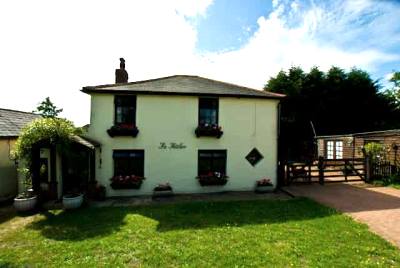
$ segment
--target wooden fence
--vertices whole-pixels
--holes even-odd
[[[391,162],[387,161],[380,161],[372,164],[371,165],[371,178],[373,179],[377,179],[386,178],[392,175],[397,174],[400,170],[398,166],[392,164]]]
[[[288,185],[292,183],[318,183],[323,184],[326,182],[340,182],[357,181],[368,180],[370,173],[370,166],[367,158],[332,159],[327,159],[320,157],[319,159],[306,162],[291,162],[285,163],[283,168],[284,178],[284,184]]]

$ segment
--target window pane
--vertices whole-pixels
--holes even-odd
[[[204,175],[209,173],[210,172],[215,172],[226,173],[226,150],[199,150],[198,169],[198,175]]]
[[[213,124],[217,125],[218,123],[218,99],[210,98],[200,98],[199,101],[199,124]]]
[[[341,141],[336,141],[336,149],[335,147],[336,153],[336,159],[342,159],[343,157],[343,142]]]
[[[334,142],[332,141],[328,141],[327,144],[327,159],[334,159]]]
[[[133,175],[144,176],[144,150],[116,150],[113,152],[114,164],[114,175],[118,176],[119,174],[124,176],[129,175]]]
[[[134,96],[115,96],[115,123],[116,125],[123,124],[135,125],[136,102],[136,97]]]

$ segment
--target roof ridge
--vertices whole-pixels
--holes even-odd
[[[156,78],[144,80],[140,80],[126,83],[111,84],[107,84],[95,86],[87,86],[82,88],[83,92],[84,91],[88,89],[96,89],[110,87],[117,87],[131,85],[144,83],[162,80],[169,79],[177,77],[184,77],[201,79],[210,81],[215,83],[219,83],[239,88],[246,90],[264,94],[267,95],[279,97],[283,97],[286,95],[282,94],[276,93],[259,89],[252,88],[228,82],[226,82],[209,78],[196,75],[187,75],[177,74],[179,75],[174,75]]]
[[[0,108],[0,110],[7,111],[22,113],[30,114],[32,115],[36,115],[40,116],[40,115],[33,112],[29,112],[17,110],[5,108]]]

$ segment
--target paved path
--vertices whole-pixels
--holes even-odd
[[[323,204],[327,205],[347,214],[355,219],[368,225],[371,230],[391,242],[400,247],[400,190],[393,189],[388,187],[375,187],[368,184],[361,183],[353,184],[340,183],[336,184],[326,184],[322,186],[318,184],[306,185],[295,185],[283,188],[295,196],[303,196],[311,198]]]

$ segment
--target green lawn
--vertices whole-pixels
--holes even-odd
[[[378,186],[384,186],[391,187],[396,189],[400,189],[400,182],[398,181],[391,181],[388,183],[384,182],[386,181],[378,180],[376,180],[372,182],[373,185]]]
[[[389,267],[393,266],[400,267],[400,251],[379,237],[369,232],[366,226],[354,222],[350,218],[307,199],[292,199],[290,200],[269,200],[222,202],[201,202],[122,208],[85,208],[74,212],[52,211],[33,216],[0,215],[0,267],[28,266],[59,267],[69,266],[90,267],[116,267],[120,266],[141,267],[301,267]]]

